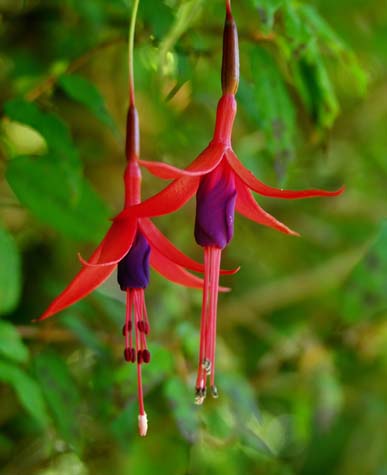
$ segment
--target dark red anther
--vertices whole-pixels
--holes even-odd
[[[138,321],[137,326],[137,327],[140,332],[143,332],[144,330],[144,322],[142,321]]]
[[[151,358],[151,354],[150,354],[149,350],[145,349],[142,352],[142,356],[144,363],[149,363]]]
[[[144,322],[144,330],[143,330],[146,335],[148,335],[150,330],[150,328],[148,322],[144,321],[143,324]]]
[[[143,362],[143,354],[142,350],[139,350],[137,353],[137,363],[140,364]]]
[[[130,361],[133,363],[136,362],[136,352],[134,348],[131,348],[131,357]]]
[[[128,331],[131,332],[132,328],[132,323],[130,320],[128,323]],[[122,332],[123,336],[126,336],[126,324],[125,324],[122,329]]]
[[[140,145],[139,122],[137,110],[135,106],[131,104],[129,107],[127,115],[126,134],[126,144],[125,148],[126,152],[126,157],[128,161],[134,158],[138,160],[140,152]]]
[[[125,348],[124,353],[124,358],[127,362],[131,362],[132,360],[131,349],[129,348]]]
[[[236,24],[232,15],[229,3],[226,10],[226,16],[223,37],[223,46],[222,69],[221,78],[223,94],[230,94],[235,95],[237,91],[239,82],[239,57],[238,34]]]

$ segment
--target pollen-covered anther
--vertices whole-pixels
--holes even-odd
[[[205,358],[202,363],[202,367],[206,372],[207,375],[210,375],[211,373],[211,361],[207,358]]]
[[[195,397],[194,401],[196,405],[202,405],[205,399],[206,395],[206,388],[196,388],[195,391]]]
[[[214,384],[213,386],[211,386],[210,390],[211,392],[211,396],[216,399],[220,396],[219,395],[217,387]]]
[[[138,419],[138,427],[140,436],[144,437],[147,434],[148,426],[147,414],[145,413],[143,414],[139,414]]]

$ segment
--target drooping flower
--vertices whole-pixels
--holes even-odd
[[[129,45],[129,81],[130,103],[127,116],[126,141],[126,153],[127,163],[124,175],[125,193],[124,210],[129,212],[113,222],[106,235],[89,260],[80,259],[83,265],[82,269],[67,287],[37,320],[44,320],[65,309],[86,296],[99,286],[117,269],[117,278],[121,290],[126,292],[126,314],[123,332],[125,339],[124,359],[128,362],[137,363],[139,413],[138,422],[140,436],[145,436],[147,431],[147,418],[144,407],[141,369],[142,363],[150,362],[150,353],[147,347],[146,337],[150,328],[144,296],[144,292],[149,282],[149,266],[171,281],[189,287],[203,289],[203,280],[188,271],[204,272],[204,266],[185,255],[170,242],[145,215],[138,218],[129,208],[141,202],[141,173],[139,165],[139,127],[138,114],[135,105],[132,56],[133,46],[134,22],[138,5],[138,0],[134,2]],[[224,271],[224,273],[232,273],[236,271]]]
[[[203,289],[203,280],[187,271],[186,269],[204,273],[204,266],[185,255],[170,242],[147,217],[138,218],[130,213],[129,215],[114,221],[106,235],[89,260],[80,259],[83,265],[82,269],[67,287],[37,320],[44,320],[63,310],[85,297],[104,282],[117,267],[117,277],[121,290],[126,291],[126,316],[123,331],[125,339],[124,359],[129,362],[137,362],[139,409],[139,427],[140,435],[145,436],[147,429],[147,420],[144,408],[141,378],[141,364],[150,362],[150,354],[145,340],[150,329],[144,297],[144,291],[149,282],[149,266],[171,281],[189,287]],[[127,145],[128,161],[124,177],[126,194],[124,210],[140,202],[141,173],[138,164],[138,134],[132,131],[138,127],[137,113],[133,104],[128,111],[128,136]]]
[[[232,149],[231,140],[232,130],[237,108],[235,97],[239,80],[239,57],[237,29],[231,11],[230,1],[226,0],[226,16],[223,39],[222,82],[222,96],[218,104],[213,138],[209,145],[186,169],[182,170],[164,163],[140,160],[140,164],[146,168],[153,174],[164,179],[175,180],[159,193],[137,205],[131,210],[126,210],[117,217],[118,221],[130,213],[134,213],[138,216],[157,216],[170,213],[179,209],[196,193],[196,202],[195,238],[198,244],[204,247],[204,281],[200,338],[199,365],[196,383],[195,403],[201,404],[206,396],[207,376],[210,376],[210,387],[212,396],[217,398],[218,392],[215,383],[215,361],[217,308],[221,252],[233,237],[235,210],[250,220],[288,234],[299,235],[258,206],[251,191],[267,197],[289,199],[294,199],[329,196],[336,196],[344,192],[344,187],[334,192],[316,189],[298,191],[278,189],[264,184],[243,166]]]

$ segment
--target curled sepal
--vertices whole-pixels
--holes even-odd
[[[259,206],[246,186],[237,176],[235,181],[237,193],[236,210],[238,212],[247,218],[259,224],[271,227],[283,233],[299,236],[299,234],[292,230],[272,216]]]
[[[190,273],[180,266],[171,261],[158,251],[157,249],[153,248],[150,257],[150,263],[152,268],[153,268],[163,276],[169,280],[178,284],[188,287],[202,289],[203,285],[203,280],[196,276]]]
[[[47,309],[37,320],[43,320],[48,318],[70,306],[85,297],[104,282],[112,273],[117,265],[113,264],[96,268],[90,267],[84,267],[60,295],[54,299],[54,300]],[[89,260],[90,263],[98,262],[103,244],[103,241],[100,246],[99,246]]]
[[[186,255],[174,246],[158,229],[148,218],[141,218],[139,221],[139,226],[147,238],[150,244],[152,249],[156,249],[167,258],[183,268],[197,272],[204,273],[204,265],[198,262]],[[240,267],[228,270],[223,269],[219,270],[221,275],[233,275],[239,271]]]
[[[181,177],[171,183],[164,189],[155,195],[143,201],[139,204],[123,210],[120,214],[115,217],[114,221],[125,219],[131,215],[135,215],[139,217],[153,217],[168,214],[176,211],[182,207],[196,192],[200,181],[200,177]]]
[[[268,186],[256,178],[249,170],[244,167],[232,150],[228,149],[225,154],[228,162],[236,174],[250,189],[264,196],[278,198],[293,199],[297,199],[330,196],[338,196],[345,190],[345,186],[343,186],[337,190],[333,191],[329,191],[317,189],[301,190],[284,190]]]
[[[128,252],[132,244],[136,234],[137,228],[137,218],[133,215],[120,219],[115,219],[103,241],[100,254],[97,260],[93,261],[86,261],[80,255],[79,258],[83,265],[92,267],[107,266],[118,263]]]
[[[139,160],[139,164],[147,169],[151,173],[156,176],[163,179],[175,179],[184,176],[201,176],[210,172],[217,166],[223,157],[224,147],[222,144],[210,144],[192,163],[192,164],[185,169],[180,169],[171,165],[161,162]]]
[[[192,274],[168,259],[156,249],[152,249],[150,260],[151,267],[167,279],[180,285],[192,288],[203,289],[204,280]],[[218,291],[225,293],[230,291],[231,289],[227,287],[220,287]]]

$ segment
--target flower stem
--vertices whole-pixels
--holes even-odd
[[[133,57],[135,28],[136,24],[137,14],[139,3],[140,0],[134,0],[133,3],[132,11],[129,30],[128,45],[128,56],[129,78],[129,90],[130,104],[133,105],[135,104],[134,83]]]

